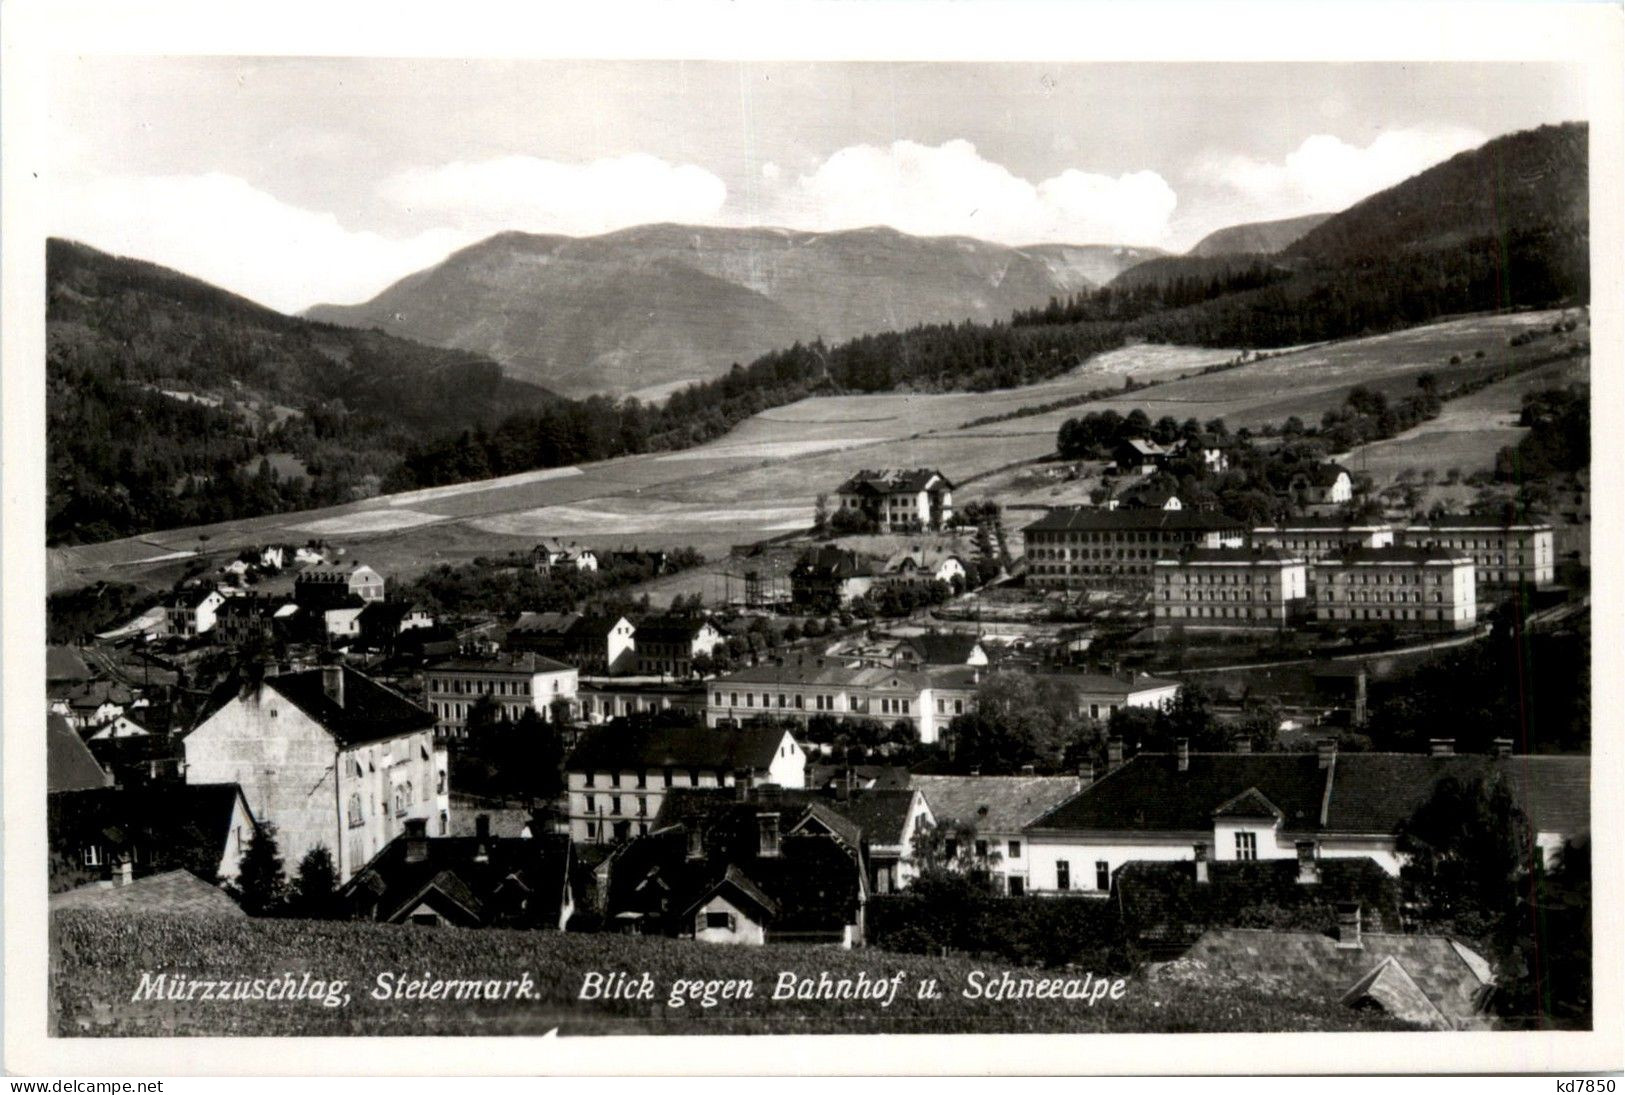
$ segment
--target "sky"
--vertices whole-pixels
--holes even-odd
[[[53,65],[48,103],[54,234],[173,267],[284,311],[366,300],[394,281],[500,230],[585,236],[650,222],[834,230],[884,224],[917,235],[966,235],[1002,243],[1123,244],[1184,251],[1214,228],[1339,209],[1494,136],[1546,123],[1588,118],[1582,70],[1523,63],[1221,64],[886,64],[84,56]]]

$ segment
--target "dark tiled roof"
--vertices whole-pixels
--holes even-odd
[[[50,910],[81,909],[130,913],[161,913],[169,915],[242,917],[247,915],[225,892],[185,870],[174,870],[141,878],[127,885],[108,887],[92,885],[50,896]]]
[[[1042,675],[1073,688],[1079,693],[1127,696],[1136,693],[1180,685],[1178,680],[1158,678],[1142,673],[1126,679],[1104,674],[1085,672],[1056,672]]]
[[[1240,548],[1191,548],[1181,553],[1178,559],[1158,560],[1158,566],[1169,566],[1189,564],[1228,565],[1238,565],[1258,563],[1275,563],[1304,562],[1301,557],[1278,549],[1266,547]]]
[[[1209,882],[1197,883],[1194,862],[1137,860],[1125,863],[1114,873],[1113,879],[1125,928],[1142,941],[1166,944],[1189,944],[1210,927],[1271,927],[1279,916],[1298,926],[1330,931],[1336,927],[1336,905],[1357,900],[1362,906],[1368,931],[1400,929],[1400,887],[1372,858],[1352,858],[1322,858],[1317,862],[1319,882],[1307,885],[1298,881],[1299,867],[1296,858],[1250,861],[1215,861],[1208,864]]]
[[[1418,1012],[1406,1009],[1400,995],[1374,996],[1397,1016],[1436,1029],[1464,1029],[1490,1026],[1483,1008],[1489,985],[1484,975],[1489,969],[1482,957],[1444,936],[1365,933],[1360,949],[1340,948],[1330,936],[1314,932],[1232,929],[1211,929],[1196,942],[1182,960],[1159,972],[1158,977],[1177,977],[1195,968],[1217,983],[1266,985],[1274,994],[1353,1003],[1358,999],[1345,999],[1380,966],[1390,959],[1400,967],[1427,1002]]]
[[[1269,818],[1284,819],[1283,812],[1254,787],[1248,789],[1222,804],[1214,812],[1214,817],[1259,818]]]
[[[1017,832],[1047,811],[1059,805],[1078,791],[1079,781],[1073,777],[1039,776],[951,776],[919,775],[912,779],[912,786],[921,792],[939,824],[952,820],[976,826],[978,831],[996,833]]]
[[[1545,519],[1514,520],[1504,516],[1464,514],[1443,514],[1423,522],[1413,522],[1404,527],[1408,534],[1435,531],[1521,530],[1550,529],[1550,525]]]
[[[946,477],[931,469],[865,469],[856,473],[838,488],[838,493],[850,493],[858,491],[874,491],[878,493],[916,492],[926,489],[933,478],[940,479],[943,486],[952,489],[953,485]]]
[[[1158,509],[1120,509],[1110,510],[1091,507],[1059,507],[1024,528],[1023,532],[1044,531],[1178,531],[1209,532],[1243,529],[1243,522],[1220,515],[1186,510],[1171,511]]]
[[[1254,531],[1260,533],[1303,531],[1354,531],[1367,532],[1393,529],[1392,523],[1385,521],[1352,521],[1345,517],[1324,515],[1318,516],[1306,516],[1290,517],[1273,524],[1257,526]]]
[[[427,671],[441,670],[451,672],[481,672],[497,674],[525,674],[567,672],[573,670],[571,666],[535,653],[525,652],[521,653],[508,653],[496,658],[457,657],[438,659],[424,666]]]
[[[966,663],[980,644],[978,636],[965,632],[937,632],[933,631],[901,640],[913,647],[919,654],[923,663],[933,665],[962,665]]]
[[[792,570],[792,578],[818,578],[834,580],[856,577],[873,576],[875,568],[871,560],[860,557],[853,551],[827,545],[809,549],[800,556]]]
[[[599,729],[588,732],[567,760],[567,770],[646,770],[666,767],[761,771],[770,767],[787,732],[776,728],[719,729],[704,727],[681,727],[665,729]]]
[[[327,695],[322,681],[326,666],[267,678],[264,684],[287,698],[318,723],[343,746],[386,739],[433,727],[436,716],[400,694],[347,667],[337,667],[342,676],[343,706]]]
[[[562,636],[570,633],[583,618],[579,614],[554,612],[525,612],[520,615],[510,630],[510,634],[517,632],[526,635],[540,635],[549,634]]]
[[[900,845],[913,801],[913,789],[856,789],[844,796],[838,790],[759,788],[748,801],[739,798],[736,789],[675,788],[666,794],[654,824],[658,828],[689,823],[696,819],[715,819],[738,813],[748,815],[778,809],[786,832],[812,809],[827,826],[854,847],[865,841],[875,845]]]
[[[414,841],[405,834],[387,844],[341,891],[342,902],[380,921],[396,921],[407,915],[431,889],[466,913],[470,925],[517,919],[539,924],[555,923],[564,898],[571,853],[570,838],[561,834],[544,834],[534,838],[424,837],[416,842],[422,858],[412,859],[409,853]]]
[[[1348,475],[1348,469],[1335,463],[1323,463],[1310,466],[1308,469],[1299,469],[1294,475],[1303,475],[1317,486],[1323,488],[1333,486],[1341,476]]]
[[[910,784],[910,774],[908,768],[900,766],[859,764],[850,766],[837,764],[808,764],[806,777],[808,786],[815,789],[822,789],[844,783],[849,768],[852,774],[854,786],[860,788],[895,789],[907,789]]]
[[[216,868],[225,852],[241,791],[236,783],[158,785],[135,788],[108,787],[51,793],[47,803],[48,829],[52,846],[65,847],[88,842],[140,847],[147,852],[160,852],[167,861]]]
[[[1441,756],[1382,753],[1350,753],[1337,756],[1325,828],[1337,832],[1391,832],[1430,796],[1437,783],[1450,776],[1462,781],[1504,778],[1514,799],[1535,830],[1578,835],[1589,830],[1589,757],[1572,757],[1516,755],[1504,758],[1465,754]]]
[[[638,642],[683,643],[690,643],[709,622],[698,618],[657,617],[644,620],[636,625],[634,640]]]
[[[59,714],[47,714],[47,788],[49,792],[66,792],[105,787],[112,781],[102,769],[79,734]]]

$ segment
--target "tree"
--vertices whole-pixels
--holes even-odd
[[[1498,921],[1512,912],[1516,893],[1515,880],[1533,866],[1534,844],[1528,822],[1502,780],[1463,780],[1448,775],[1435,786],[1430,796],[1398,827],[1396,849],[1404,858],[1400,876],[1418,918],[1433,930],[1458,933],[1477,940],[1493,939],[1498,933]]]
[[[910,886],[910,892],[965,893],[991,894],[996,888],[993,872],[1003,855],[990,841],[978,840],[976,827],[973,823],[953,818],[945,818],[918,827],[912,842],[911,850],[917,874]]]
[[[978,689],[976,711],[956,717],[950,724],[956,767],[978,767],[989,774],[1015,772],[1028,763],[1052,771],[1060,764],[1078,723],[1076,691],[1062,680],[1016,673],[996,673],[984,679]]]
[[[825,531],[829,518],[829,502],[827,493],[820,493],[816,496],[813,527],[815,534],[821,534]]]
[[[293,885],[291,911],[308,918],[327,918],[334,915],[338,876],[332,855],[325,845],[317,844],[301,860]]]
[[[253,916],[273,916],[282,911],[287,892],[287,884],[274,823],[263,822],[254,830],[239,862],[237,886],[244,909]]]

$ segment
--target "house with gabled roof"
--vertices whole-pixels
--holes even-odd
[[[1105,896],[1117,867],[1134,860],[1214,862],[1368,857],[1396,877],[1402,864],[1396,843],[1398,829],[1445,779],[1503,779],[1528,819],[1537,844],[1548,861],[1566,840],[1589,831],[1589,757],[1455,754],[1441,747],[1436,754],[1340,753],[1330,738],[1314,753],[1193,753],[1183,746],[1171,753],[1142,753],[1117,766],[1026,826],[1033,889],[1044,892],[1076,892]]]
[[[1312,465],[1294,471],[1287,477],[1284,494],[1296,505],[1305,507],[1345,505],[1353,499],[1353,481],[1348,469],[1336,463],[1327,462]]]
[[[573,541],[564,541],[557,538],[544,538],[532,550],[532,564],[536,570],[545,573],[560,569],[584,571],[597,571],[599,567],[598,557],[594,551]]]
[[[633,636],[636,651],[637,671],[640,675],[686,678],[693,673],[694,659],[711,655],[726,642],[726,636],[706,618],[669,616],[647,618],[636,625]]]
[[[165,602],[165,616],[170,634],[183,637],[193,637],[207,633],[215,627],[217,611],[225,604],[227,598],[215,587],[197,586],[175,591]]]
[[[555,612],[523,612],[507,632],[503,645],[507,650],[540,654],[575,667],[584,673],[613,675],[630,673],[636,670],[636,626],[623,616],[602,616]]]
[[[428,836],[424,819],[409,819],[405,829],[354,875],[338,894],[338,905],[351,917],[386,923],[427,926],[508,927],[563,931],[576,907],[572,882],[573,848],[567,834],[542,833],[524,837],[498,837],[481,830],[470,836]]]
[[[346,880],[404,830],[407,819],[424,818],[438,834],[449,830],[449,782],[447,754],[435,739],[435,715],[398,692],[346,666],[330,665],[263,678],[259,684],[218,693],[184,739],[187,783],[238,783],[257,821],[275,824],[284,861],[296,865],[311,849],[322,845],[331,853],[341,882]]]
[[[88,882],[124,883],[157,872],[183,868],[210,881],[236,877],[240,859],[258,825],[239,786],[232,783],[170,785],[142,787],[108,787],[52,792],[46,801],[51,887],[55,892]]]
[[[913,775],[910,786],[922,794],[936,823],[972,830],[972,846],[954,850],[987,866],[1000,892],[1019,897],[1030,890],[1027,839],[1023,831],[1028,824],[1075,794],[1082,784],[1076,776],[997,775]]]
[[[953,517],[952,483],[941,473],[932,469],[862,469],[836,488],[837,504],[840,508],[863,513],[873,519],[882,531],[910,531],[916,529],[941,529]]]
[[[823,545],[805,550],[793,566],[790,575],[792,603],[799,608],[821,612],[831,611],[868,592],[879,579],[874,561],[851,550]]]
[[[940,631],[933,630],[897,640],[894,652],[895,663],[902,667],[923,666],[960,666],[983,667],[989,665],[989,659],[978,635],[968,632]]]
[[[386,583],[384,578],[370,566],[354,561],[324,560],[307,565],[294,576],[294,599],[303,608],[318,612],[348,604],[353,597],[361,602],[385,600]]]
[[[918,584],[938,581],[951,585],[956,579],[962,584],[966,581],[967,570],[961,557],[953,552],[916,545],[896,552],[886,559],[881,569],[882,581],[893,584]]]

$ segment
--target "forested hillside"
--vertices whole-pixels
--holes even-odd
[[[340,502],[374,493],[413,439],[549,402],[549,392],[504,378],[494,363],[372,332],[337,328],[291,318],[163,267],[108,255],[75,243],[51,239],[47,244],[48,535],[52,543],[89,542],[151,530]]]

